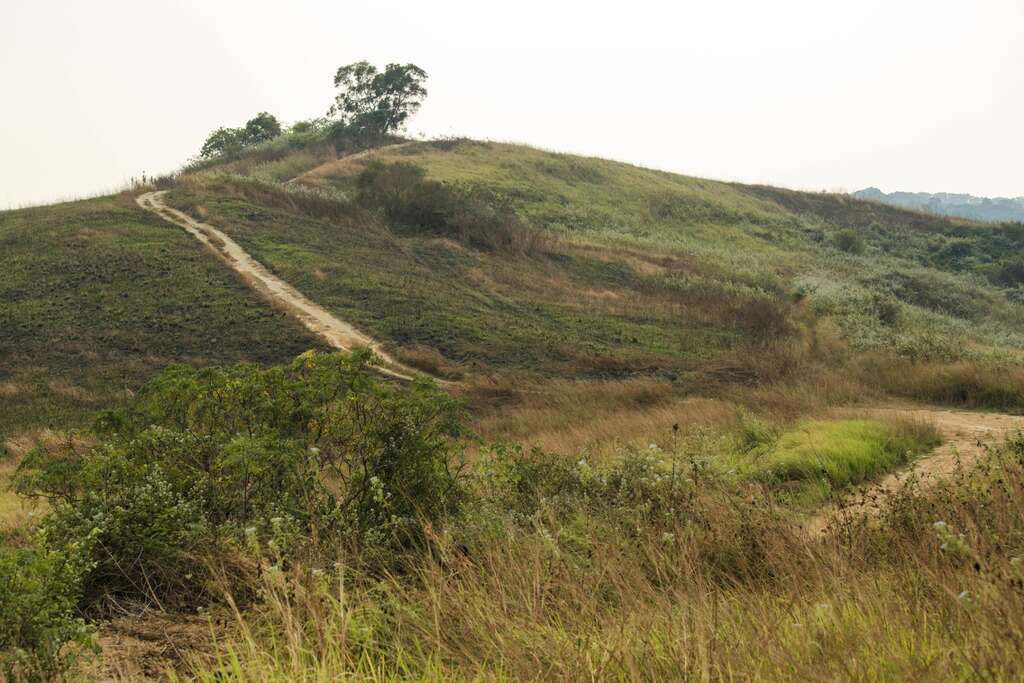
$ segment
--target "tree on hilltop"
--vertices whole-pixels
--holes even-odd
[[[282,132],[282,128],[276,117],[266,112],[261,112],[240,128],[218,128],[211,133],[203,144],[199,154],[201,158],[206,159],[238,153],[246,147],[277,138]]]
[[[388,64],[382,72],[365,60],[338,68],[334,81],[335,86],[339,91],[327,115],[339,118],[343,125],[365,134],[382,135],[401,129],[408,118],[418,110],[427,93],[423,85],[427,77],[426,71],[413,64]]]
[[[255,144],[269,140],[279,136],[282,132],[282,128],[276,117],[266,112],[260,112],[257,116],[247,122],[242,130],[245,144]]]

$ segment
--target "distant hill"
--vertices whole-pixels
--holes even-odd
[[[856,198],[883,203],[903,208],[924,211],[934,214],[961,217],[976,220],[994,222],[1024,222],[1024,197],[1010,198],[996,198],[978,197],[968,194],[949,193],[899,192],[885,193],[877,188],[872,187],[853,193]]]

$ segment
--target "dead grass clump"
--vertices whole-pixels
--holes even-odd
[[[480,415],[473,427],[486,439],[520,441],[555,452],[573,453],[582,448],[596,448],[611,443],[625,443],[643,437],[672,434],[674,426],[679,429],[725,421],[731,418],[734,408],[719,400],[684,396],[670,381],[651,378],[634,378],[620,381],[565,380],[539,384],[512,386],[477,385],[467,389],[467,399]]]
[[[78,401],[86,401],[91,400],[95,397],[90,392],[83,388],[72,384],[64,380],[52,380],[47,385],[50,392],[60,397]]]

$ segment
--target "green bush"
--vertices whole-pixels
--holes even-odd
[[[866,249],[865,241],[862,235],[855,229],[845,229],[840,231],[835,235],[834,240],[835,246],[840,250],[849,254],[860,255],[864,253]]]
[[[55,548],[92,535],[91,567],[82,580],[85,606],[95,605],[106,596],[193,605],[208,597],[212,567],[240,570],[248,540],[279,539],[284,528],[299,546],[347,547],[369,560],[395,552],[415,538],[421,521],[438,522],[457,509],[461,494],[454,463],[461,416],[458,406],[426,380],[407,386],[385,385],[371,372],[372,355],[367,351],[350,355],[307,352],[285,367],[240,366],[199,370],[182,366],[169,368],[145,386],[128,409],[104,414],[93,429],[102,442],[88,449],[70,445],[31,452],[20,466],[16,482],[21,493],[47,498],[53,509],[43,523]]]
[[[64,550],[45,550],[42,540],[26,547],[14,549],[0,547],[0,679],[13,681],[52,680],[67,670],[81,653],[95,648],[90,627],[76,614],[80,577],[88,568],[86,561],[93,538],[87,537],[70,544]]]
[[[510,203],[489,190],[476,186],[453,186],[425,179],[423,170],[416,165],[402,162],[387,164],[372,162],[360,174],[357,181],[360,202],[366,206],[381,209],[393,230],[410,234],[430,234],[453,239],[478,249],[495,252],[529,253],[542,248],[544,240],[542,233],[519,218]]]

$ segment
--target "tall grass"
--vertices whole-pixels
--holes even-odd
[[[865,381],[893,395],[925,402],[966,407],[1007,411],[1018,413],[1024,411],[1024,370],[1018,367],[992,366],[966,361],[950,363],[936,362],[913,362],[874,354],[858,359],[858,369]]]
[[[375,578],[297,566],[263,575],[264,605],[258,612],[236,612],[235,632],[220,642],[215,657],[194,661],[192,672],[200,680],[606,680],[958,680],[968,678],[1014,680],[1024,674],[1024,600],[1021,558],[1024,527],[1024,438],[1019,436],[989,455],[980,469],[959,472],[952,482],[924,490],[913,483],[895,495],[875,518],[847,519],[820,538],[808,537],[766,494],[733,489],[699,470],[685,469],[693,481],[671,495],[684,516],[656,514],[655,498],[636,498],[632,512],[577,502],[573,512],[542,504],[535,515],[514,521],[485,506],[459,527],[436,533],[433,550],[398,574]]]

